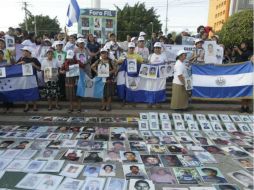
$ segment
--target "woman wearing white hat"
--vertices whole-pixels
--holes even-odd
[[[184,110],[188,108],[188,94],[185,88],[185,79],[184,77],[186,72],[186,68],[183,62],[186,58],[187,55],[185,51],[183,50],[179,50],[177,54],[176,60],[177,60],[174,67],[174,74],[172,92],[171,105],[171,109],[180,110]]]
[[[33,73],[36,77],[37,79],[37,71],[40,71],[41,67],[41,63],[39,62],[37,58],[33,57],[32,56],[33,51],[34,51],[32,47],[28,46],[26,46],[22,48],[22,55],[23,53],[22,58],[21,56],[17,62],[17,64],[22,64],[31,63],[33,68]],[[38,110],[37,106],[36,101],[33,101],[33,111],[38,111]],[[28,112],[29,110],[29,106],[28,102],[26,102],[24,112]]]
[[[135,46],[135,53],[137,53],[142,56],[142,59],[143,57],[145,63],[148,62],[149,52],[148,48],[145,47],[145,40],[143,36],[140,36],[138,39],[138,43],[136,48]]]

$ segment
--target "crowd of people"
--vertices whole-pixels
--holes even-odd
[[[125,59],[135,59],[138,65],[143,63],[150,64],[168,64],[169,62],[165,52],[165,44],[170,44],[181,45],[183,36],[191,36],[196,38],[194,44],[195,48],[190,59],[187,63],[188,66],[194,63],[204,63],[204,51],[202,45],[207,40],[215,41],[219,45],[224,48],[223,64],[243,62],[251,59],[252,52],[246,41],[233,47],[224,47],[220,42],[219,35],[210,36],[213,32],[211,27],[198,26],[196,35],[190,35],[188,29],[184,30],[173,39],[172,34],[163,35],[163,32],[153,33],[151,39],[145,32],[141,31],[138,37],[132,37],[128,35],[126,41],[119,43],[114,33],[109,34],[107,42],[103,44],[98,43],[95,35],[91,34],[84,36],[80,34],[67,35],[67,31],[52,36],[45,34],[41,37],[36,37],[33,31],[29,33],[19,28],[14,29],[10,27],[8,33],[0,32],[0,67],[10,66],[14,64],[21,64],[32,63],[33,71],[36,76],[38,72],[42,72],[44,83],[41,91],[48,100],[48,110],[56,109],[60,109],[59,100],[69,100],[70,103],[68,111],[69,113],[73,112],[76,104],[76,112],[82,112],[81,99],[77,94],[77,86],[78,76],[71,76],[69,71],[72,66],[78,65],[79,69],[85,72],[85,74],[91,78],[98,76],[98,67],[109,64],[109,75],[105,77],[102,102],[100,110],[111,111],[111,106],[112,98],[115,94],[116,80],[119,68]],[[171,108],[177,110],[184,110],[188,109],[188,101],[191,91],[186,90],[185,78],[187,73],[186,66],[186,59],[187,51],[181,50],[177,52],[176,62],[174,68],[172,93]],[[11,50],[6,48],[5,36],[13,36],[15,40],[15,44],[22,44],[22,55],[17,61],[15,49]],[[249,100],[242,100],[241,112],[249,112]],[[5,113],[13,107],[13,102],[7,99],[4,102]],[[57,77],[47,76],[50,72],[48,68],[56,69]],[[44,57],[39,57],[39,53],[42,47],[47,47]],[[30,108],[27,101],[23,112],[28,112]],[[34,100],[32,110],[37,111],[38,110],[36,102]],[[150,83],[156,84],[156,80],[150,79]]]

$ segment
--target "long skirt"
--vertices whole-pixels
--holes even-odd
[[[173,82],[172,90],[171,107],[171,109],[187,109],[188,107],[188,94],[184,86],[182,85],[174,84]]]
[[[72,101],[76,100],[77,98],[76,94],[77,88],[77,79],[79,78],[75,77],[66,77],[65,80],[65,87],[66,99]]]

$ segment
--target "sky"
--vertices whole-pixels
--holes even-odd
[[[197,27],[200,25],[207,25],[208,15],[209,0],[168,0],[168,32],[176,31],[179,32],[187,27],[191,31],[195,32]],[[28,10],[34,15],[48,15],[52,18],[57,17],[59,21],[62,28],[65,26],[67,9],[69,4],[70,0],[25,0],[28,4]],[[10,26],[14,27],[18,27],[18,24],[23,22],[25,14],[24,15],[24,10],[22,10],[24,0],[1,0],[5,2],[1,4],[0,9],[0,19],[1,17],[0,31],[7,31]],[[145,2],[146,8],[154,7],[159,18],[162,24],[162,28],[163,32],[165,31],[166,21],[166,14],[167,0],[111,0],[101,0],[101,8],[106,9],[115,10],[114,4],[121,8],[127,3],[131,6],[138,2]],[[91,0],[76,0],[81,8],[91,8]],[[69,33],[73,33],[77,32],[77,25],[68,29]]]

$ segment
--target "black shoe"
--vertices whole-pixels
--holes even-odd
[[[241,105],[240,113],[244,113],[245,112],[245,108],[242,106]]]
[[[248,105],[245,109],[246,114],[247,113],[251,113],[249,108]]]

